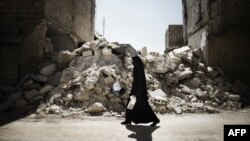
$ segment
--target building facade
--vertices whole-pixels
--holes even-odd
[[[250,1],[246,0],[182,0],[183,5],[184,43],[192,47],[197,48],[201,48],[203,55],[204,62],[208,65],[213,66],[217,66],[223,69],[226,74],[227,75],[236,80],[240,80],[250,85],[250,80],[248,79],[250,76],[249,70],[250,66],[250,59],[249,55],[250,49]]]
[[[0,64],[1,68],[0,71],[0,85],[14,85],[27,73],[36,72],[44,60],[56,51],[64,49],[72,50],[77,47],[77,45],[94,39],[94,30],[95,8],[95,0],[18,0],[1,0],[0,5]]]

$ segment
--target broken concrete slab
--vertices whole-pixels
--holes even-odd
[[[40,71],[41,74],[49,76],[47,75],[51,75],[56,72],[57,67],[56,64],[52,63],[50,64],[49,64],[43,67]]]

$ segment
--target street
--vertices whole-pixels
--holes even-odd
[[[217,114],[191,114],[173,115],[175,114],[158,115],[161,121],[156,127],[150,127],[149,124],[144,124],[124,126],[119,123],[124,120],[123,118],[109,117],[86,117],[74,119],[70,118],[56,118],[52,116],[40,119],[28,118],[24,118],[7,124],[0,127],[0,141],[72,141],[131,141],[135,140],[140,141],[199,141],[223,141],[223,124],[250,124],[250,109],[245,109],[240,111],[227,111]]]

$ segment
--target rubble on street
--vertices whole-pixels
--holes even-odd
[[[120,43],[109,43],[103,38],[83,44],[80,48],[76,49],[72,52],[66,51],[60,51],[50,60],[42,66],[38,74],[29,74],[25,76],[13,92],[8,97],[4,97],[4,92],[0,93],[1,102],[0,107],[2,111],[13,109],[26,112],[32,109],[32,107],[36,107],[36,114],[57,114],[62,116],[79,115],[107,115],[107,112],[114,113],[124,113],[133,81],[133,67],[131,58],[118,56],[111,53],[110,49],[114,47],[119,47]],[[241,108],[241,102],[242,96],[246,96],[249,90],[246,86],[238,81],[232,84],[219,68],[207,66],[202,63],[202,54],[200,49],[193,49],[185,45],[184,47],[176,49],[163,55],[155,52],[148,52],[146,47],[143,48],[141,58],[145,66],[145,72],[149,101],[154,111],[162,114],[167,113],[174,113],[178,114],[187,113],[195,113],[199,112],[216,113],[222,110],[233,110]]]

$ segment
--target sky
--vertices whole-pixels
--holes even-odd
[[[132,45],[135,49],[139,50],[146,45],[148,51],[156,51],[163,54],[165,47],[165,33],[167,28],[169,24],[182,24],[182,5],[181,0],[96,0],[96,6],[95,29],[101,34],[103,34],[103,21],[104,17],[105,19],[104,37],[110,42],[128,43]]]

